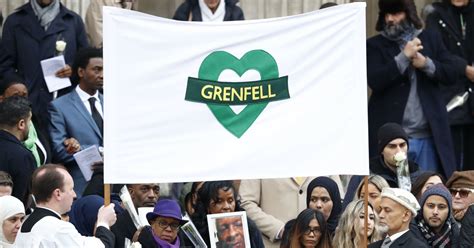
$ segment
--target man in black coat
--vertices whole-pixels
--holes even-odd
[[[474,205],[471,205],[465,215],[465,218],[463,218],[462,225],[460,233],[460,246],[458,247],[465,248],[469,248],[474,247]]]
[[[449,118],[455,151],[457,164],[459,170],[470,170],[474,169],[474,153],[470,152],[474,147],[474,93],[470,90],[474,90],[474,7],[474,3],[470,0],[457,1],[451,0],[442,0],[444,1],[432,4],[434,11],[427,17],[426,24],[427,28],[436,30],[441,34],[444,44],[449,51],[459,57],[459,61],[456,66],[458,70],[465,71],[465,75],[462,75],[453,85],[442,85],[442,90],[444,103],[448,104],[454,97],[466,95],[468,99],[463,105],[452,109],[449,113]]]
[[[385,188],[382,190],[381,211],[379,214],[380,222],[380,230],[388,235],[384,239],[376,242],[369,245],[369,248],[375,248],[379,247],[383,248],[394,247],[407,247],[428,248],[429,246],[418,240],[414,234],[409,229],[410,222],[417,214],[417,212],[420,208],[416,198],[408,191],[398,188]]]
[[[387,122],[394,122],[400,124],[409,136],[409,158],[415,161],[424,170],[438,171],[449,177],[456,168],[454,153],[445,105],[442,99],[439,83],[452,83],[462,72],[456,70],[452,65],[455,60],[453,55],[448,52],[442,43],[440,36],[436,32],[421,31],[422,24],[416,12],[416,7],[413,0],[379,0],[380,13],[376,28],[380,34],[367,40],[367,61],[368,83],[373,92],[369,102],[369,139],[371,156],[377,155],[377,129]]]
[[[229,21],[244,20],[244,15],[242,10],[238,5],[237,7],[238,0],[187,0],[179,6],[172,18],[176,20],[187,21]]]
[[[158,184],[127,184],[127,188],[129,192],[134,206],[136,210],[141,207],[154,207],[159,198],[160,192],[160,188]],[[132,241],[136,234],[137,238],[140,232],[136,227],[130,214],[127,210],[117,216],[117,220],[115,224],[111,227],[111,231],[115,234],[115,247],[120,248],[125,247],[126,239]]]
[[[13,182],[13,188],[12,195],[23,201],[26,206],[29,191],[31,177],[37,166],[34,158],[32,154],[21,142],[27,139],[32,115],[29,101],[26,98],[18,96],[12,96],[0,102],[0,171],[4,171],[11,175]]]
[[[459,241],[459,228],[452,216],[452,198],[448,189],[442,184],[435,184],[427,189],[422,195],[420,201],[421,209],[416,217],[410,225],[410,229],[419,240],[432,247],[458,247]]]

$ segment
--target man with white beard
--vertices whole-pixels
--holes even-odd
[[[369,248],[379,247],[383,248],[404,246],[405,247],[416,247],[418,248],[429,247],[416,238],[416,237],[409,229],[410,223],[417,214],[417,212],[420,208],[416,198],[409,192],[405,190],[397,188],[385,188],[382,190],[381,211],[379,214],[380,222],[380,230],[387,234],[384,240],[378,241],[369,245]]]

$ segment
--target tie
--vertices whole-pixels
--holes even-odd
[[[381,248],[389,248],[392,242],[391,241],[389,237],[385,238],[381,246]]]
[[[102,136],[103,136],[103,120],[96,107],[95,108],[95,103],[96,99],[93,97],[92,97],[88,99],[88,100],[90,104],[92,117],[95,122],[97,125],[99,129]]]

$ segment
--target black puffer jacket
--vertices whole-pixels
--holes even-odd
[[[189,21],[190,17],[192,18],[192,21],[202,21],[202,17],[200,8],[198,0],[187,0],[179,6],[172,18],[176,20]],[[244,20],[244,15],[242,10],[238,5],[237,7],[238,0],[220,0],[225,1],[226,7],[224,21],[229,21]]]
[[[449,51],[460,58],[456,66],[460,68],[463,72],[467,64],[473,65],[474,61],[474,3],[470,2],[468,6],[461,8],[454,7],[449,3],[445,1],[441,3],[433,3],[434,11],[427,18],[426,24],[427,28],[436,30],[441,34],[444,44]],[[455,95],[461,95],[471,87],[474,91],[474,84],[468,80],[466,76],[461,76],[455,84],[448,85],[441,85],[444,100],[447,104]],[[474,123],[474,119],[472,106],[469,102],[460,107],[453,109],[449,114],[449,120],[451,125],[455,125],[470,124]],[[465,33],[463,36],[460,19],[466,24]],[[474,101],[474,94],[471,93],[470,98]]]

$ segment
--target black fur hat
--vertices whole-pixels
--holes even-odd
[[[416,29],[421,29],[423,25],[421,19],[419,18],[415,4],[413,0],[379,0],[378,4],[379,6],[379,16],[376,25],[376,30],[381,32],[384,28],[385,24],[385,14],[393,14],[401,12],[405,12],[407,20],[414,25]]]

